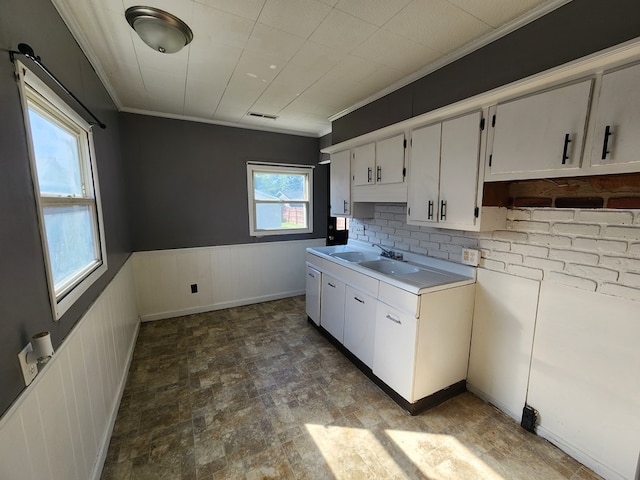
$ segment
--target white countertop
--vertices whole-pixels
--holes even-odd
[[[308,252],[330,261],[397,287],[417,295],[433,291],[475,283],[476,273],[475,267],[436,258],[403,252],[404,256],[402,263],[419,268],[417,272],[401,274],[387,274],[365,267],[356,262],[347,261],[331,255],[335,253],[346,252],[360,252],[378,256],[382,251],[368,243],[357,241],[350,241],[347,245],[316,247],[307,248]]]

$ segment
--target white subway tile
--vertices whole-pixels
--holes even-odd
[[[601,252],[618,253],[624,253],[627,249],[627,243],[623,241],[583,238],[575,238],[573,241],[573,247],[579,249]]]
[[[541,245],[546,245],[552,247],[571,247],[571,239],[570,237],[555,235],[537,234],[533,234],[529,234],[529,239],[531,243]]]
[[[640,240],[640,226],[619,227],[617,226],[607,226],[605,229],[605,237],[610,238],[623,238],[631,240]]]
[[[511,245],[511,250],[513,253],[517,253],[521,254],[525,256],[544,257],[548,256],[549,248],[547,247],[524,244],[515,243]]]
[[[511,274],[516,276],[528,278],[534,280],[542,280],[543,276],[543,270],[535,268],[530,268],[525,266],[519,265],[507,265],[507,272]]]
[[[579,252],[571,250],[551,249],[549,253],[549,258],[554,259],[561,260],[566,262],[570,262],[582,264],[589,264],[594,265],[598,264],[599,258],[597,254],[583,252]]]
[[[619,276],[618,271],[595,266],[575,264],[567,264],[566,269],[567,273],[577,276],[597,281],[598,282],[614,282],[618,280]]]
[[[545,279],[566,285],[586,290],[592,291],[596,291],[597,284],[595,281],[578,277],[573,276],[558,272],[550,272],[546,274]]]
[[[598,292],[619,297],[628,298],[628,299],[640,301],[640,289],[635,288],[621,285],[617,284],[605,283],[598,288]]]
[[[556,223],[552,226],[551,231],[552,233],[561,234],[574,235],[597,236],[600,234],[600,225],[587,224],[565,223]]]
[[[533,211],[532,218],[534,220],[554,222],[559,221],[568,221],[574,219],[575,213],[573,210],[557,210],[548,208],[550,209],[536,209]]]
[[[577,212],[576,216],[576,220],[582,222],[625,225],[633,223],[633,213],[628,211],[595,210],[582,210]]]

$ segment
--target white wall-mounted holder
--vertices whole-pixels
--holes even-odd
[[[32,342],[26,345],[25,347],[18,355],[19,360],[26,387],[32,382],[37,375],[39,371],[51,358],[54,352],[49,332],[39,332],[32,337]]]

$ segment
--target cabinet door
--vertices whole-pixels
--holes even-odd
[[[345,294],[345,284],[342,282],[324,273],[322,277],[321,304],[321,320],[320,325],[334,337],[342,343],[343,342],[344,320]]]
[[[395,391],[408,401],[413,401],[413,386],[417,332],[417,319],[379,301],[376,308],[376,319],[374,349],[373,373]]]
[[[582,154],[582,148],[590,96],[592,80],[585,81],[498,105],[496,111],[493,146],[488,172],[490,177],[502,175],[506,180],[511,173],[513,178],[526,178],[522,173],[538,172],[538,175],[530,175],[530,179],[552,172],[564,172],[579,168]]]
[[[352,184],[355,186],[375,184],[375,143],[371,143],[357,147],[352,150],[351,170],[352,178]]]
[[[603,75],[600,95],[596,111],[593,145],[591,155],[591,165],[603,165],[640,162],[640,137],[638,133],[640,129],[640,64],[635,66],[616,71]]]
[[[413,221],[422,222],[436,222],[439,191],[441,123],[413,130],[411,134],[410,168],[408,180],[408,224]]]
[[[482,116],[481,112],[476,112],[442,123],[442,131],[440,169],[440,190],[438,210],[439,214],[438,221],[443,227],[447,224],[466,225],[473,227],[476,218],[475,211],[477,204],[479,156],[481,133],[480,123]]]
[[[405,142],[404,133],[390,138],[378,141],[376,144],[376,157],[375,161],[376,165],[375,178],[376,183],[381,184],[404,183],[404,164]]]
[[[345,308],[344,339],[344,346],[359,359],[369,367],[372,368],[373,362],[373,357],[376,308],[376,299],[357,290],[346,285]]]
[[[330,212],[332,216],[341,216],[350,215],[350,211],[351,207],[350,202],[350,151],[346,150],[331,155],[330,174]]]
[[[307,264],[306,271],[306,294],[305,298],[306,304],[306,314],[316,325],[320,325],[320,305],[321,273],[317,270]]]

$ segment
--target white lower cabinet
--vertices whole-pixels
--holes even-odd
[[[322,278],[321,301],[321,317],[320,325],[334,337],[342,343],[343,341],[345,317],[345,283],[338,280],[333,277],[323,273]]]
[[[375,335],[373,365],[372,369],[374,374],[390,387],[404,398],[411,401],[413,396],[413,386],[415,363],[417,320],[414,316],[403,312],[378,300],[376,309],[375,324]]]
[[[344,338],[343,343],[345,347],[366,365],[370,368],[373,366],[374,344],[376,321],[376,299],[348,285],[347,284],[346,289],[345,303]]]
[[[316,325],[320,325],[320,303],[321,281],[321,272],[307,263],[306,272],[306,314]]]

